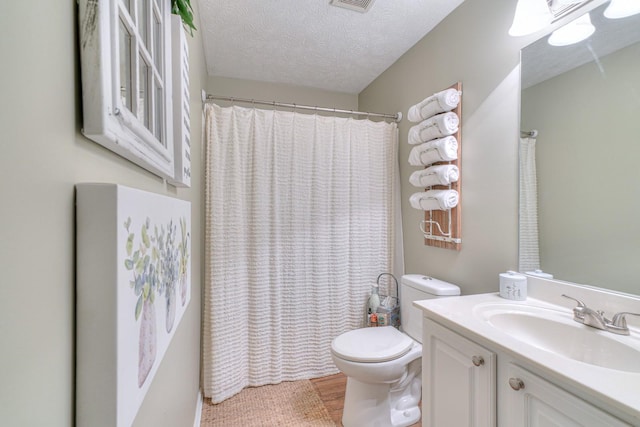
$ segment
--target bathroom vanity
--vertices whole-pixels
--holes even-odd
[[[529,298],[524,301],[513,301],[501,298],[495,293],[414,302],[423,312],[423,427],[433,427],[447,425],[484,427],[493,426],[517,427],[522,426],[640,426],[640,330],[637,316],[627,318],[631,335],[621,335],[587,326],[574,320],[574,308],[577,304],[562,294],[584,301],[588,308],[604,311],[607,318],[618,312],[640,312],[640,298],[552,280],[529,277]]]

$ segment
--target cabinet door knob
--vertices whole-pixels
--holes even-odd
[[[477,367],[484,365],[484,360],[482,356],[473,356],[472,359],[472,363]]]
[[[517,391],[522,389],[526,387],[525,386],[523,380],[519,378],[509,378],[509,385],[510,385],[512,389]]]

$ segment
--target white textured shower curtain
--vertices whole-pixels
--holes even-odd
[[[520,161],[520,176],[519,219],[519,271],[524,272],[540,269],[539,250],[538,223],[537,191],[536,154],[536,140],[533,138],[521,138],[519,151]]]
[[[337,372],[330,355],[330,341],[344,331],[362,326],[364,302],[379,272],[392,271],[394,250],[396,198],[393,193],[397,169],[397,124],[247,108],[206,105],[205,199],[206,203],[206,242],[203,355],[205,395],[218,403],[246,387],[317,377]]]

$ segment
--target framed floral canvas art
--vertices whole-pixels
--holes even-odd
[[[113,184],[78,184],[76,193],[77,291],[77,426],[130,426],[133,421],[190,300],[190,239],[190,202]]]

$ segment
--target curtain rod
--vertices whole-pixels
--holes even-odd
[[[233,102],[239,102],[263,105],[269,105],[275,107],[280,107],[296,109],[309,110],[356,115],[362,115],[372,117],[380,117],[392,119],[399,123],[402,119],[402,113],[390,114],[380,113],[364,112],[332,108],[318,107],[317,106],[301,105],[293,103],[284,103],[272,101],[262,101],[258,100],[232,97],[213,95],[206,95],[205,102],[209,102],[215,100],[221,100]]]

